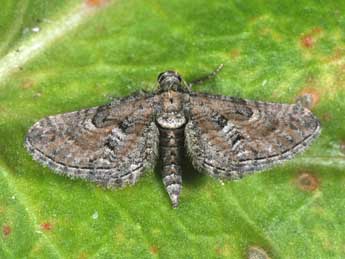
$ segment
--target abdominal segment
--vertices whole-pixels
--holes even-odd
[[[160,140],[159,145],[162,164],[162,170],[163,182],[171,200],[173,206],[176,207],[178,206],[178,201],[180,192],[182,188],[182,175],[181,177],[182,170],[181,166],[182,162],[184,142],[184,127],[179,128],[175,129],[166,129],[159,126]]]

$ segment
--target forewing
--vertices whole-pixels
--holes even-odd
[[[81,178],[96,182],[108,187],[119,186],[119,187],[134,183],[147,167],[153,166],[157,155],[158,131],[153,121],[153,113],[152,96],[133,96],[132,97],[116,100],[109,104],[102,106],[48,117],[39,121],[30,128],[26,138],[25,145],[35,159],[60,173],[73,177]]]
[[[289,159],[305,148],[320,134],[320,124],[317,118],[307,109],[298,104],[291,105],[287,104],[258,102],[231,97],[192,93],[190,97],[190,119],[185,129],[186,139],[186,145],[194,166],[200,170],[204,170],[214,177],[226,179],[235,179],[240,178],[249,172],[262,170],[282,161]]]

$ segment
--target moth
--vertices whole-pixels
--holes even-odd
[[[34,159],[58,173],[74,178],[82,178],[109,188],[125,186],[135,184],[148,168],[154,167],[157,160],[161,160],[162,167],[161,172],[164,185],[173,207],[177,207],[182,186],[182,172],[181,163],[186,152],[195,168],[217,179],[236,180],[254,172],[261,171],[291,158],[296,154],[304,150],[319,134],[321,129],[319,120],[306,108],[299,104],[286,104],[255,101],[238,98],[191,91],[191,84],[187,84],[176,71],[166,71],[158,75],[158,87],[153,93],[141,93],[115,100],[105,105],[47,117],[34,124],[29,130],[25,140],[25,146]],[[197,84],[213,77],[222,68],[220,67],[205,79],[196,80]]]

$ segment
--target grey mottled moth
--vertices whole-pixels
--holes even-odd
[[[297,153],[303,150],[320,134],[320,122],[310,111],[299,104],[286,104],[262,102],[192,91],[190,85],[185,82],[176,71],[166,71],[158,76],[158,89],[152,93],[144,93],[132,95],[101,106],[47,117],[37,122],[30,128],[25,141],[26,147],[34,159],[62,174],[75,178],[80,178],[95,182],[107,187],[120,187],[136,183],[147,168],[153,167],[159,158],[162,162],[162,176],[164,185],[174,207],[178,206],[182,186],[181,163],[185,149],[195,168],[216,178],[227,180],[238,179],[253,172],[262,170],[293,157]],[[206,79],[215,75],[216,71]]]

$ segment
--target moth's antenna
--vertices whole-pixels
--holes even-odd
[[[192,81],[188,84],[189,88],[193,87],[192,86],[201,84],[205,83],[205,82],[210,80],[217,76],[218,73],[223,69],[224,65],[225,64],[220,64],[214,71],[207,75]]]

